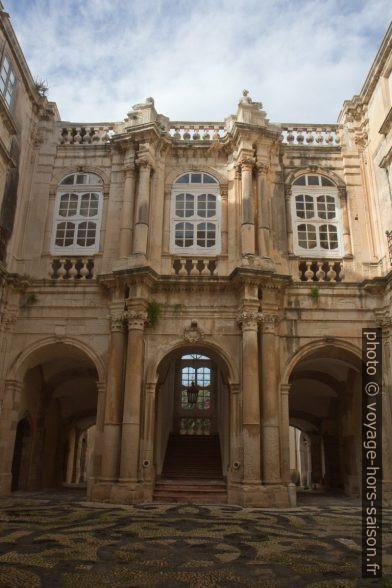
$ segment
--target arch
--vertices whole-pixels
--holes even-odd
[[[171,190],[173,185],[178,177],[188,172],[203,172],[207,173],[212,176],[217,180],[220,187],[227,186],[229,180],[224,175],[214,168],[210,166],[203,164],[201,165],[188,163],[188,164],[174,168],[168,173],[165,179],[165,185],[169,191]]]
[[[185,342],[184,340],[180,340],[175,343],[162,355],[150,362],[147,368],[147,382],[155,384],[159,383],[159,370],[163,362],[172,360],[175,356],[183,354],[188,351],[197,352],[204,352],[208,351],[221,369],[226,378],[229,385],[239,383],[239,375],[233,359],[222,347],[214,343],[204,341],[198,342],[194,344]]]
[[[52,191],[56,191],[59,186],[61,181],[66,177],[73,174],[86,174],[90,173],[99,176],[102,180],[103,184],[101,189],[106,192],[110,183],[110,179],[105,171],[100,168],[93,166],[88,165],[88,166],[79,166],[66,167],[61,170],[55,170],[52,176],[50,187]]]
[[[289,384],[290,375],[298,364],[304,359],[316,354],[318,350],[332,350],[336,351],[343,350],[353,355],[358,361],[353,364],[354,369],[360,370],[362,359],[362,352],[358,347],[346,341],[341,340],[325,341],[325,339],[321,339],[319,340],[315,340],[305,345],[293,354],[288,361],[284,369],[281,381],[282,386]]]
[[[46,352],[53,352],[53,346],[67,346],[71,351],[73,349],[87,357],[93,364],[97,372],[98,377],[97,382],[101,383],[105,381],[105,367],[103,362],[99,356],[88,346],[84,343],[71,337],[64,337],[60,339],[52,336],[37,341],[31,345],[17,356],[11,366],[7,375],[7,380],[14,380],[22,384],[25,375],[28,370],[37,365],[45,358]]]
[[[333,171],[329,169],[327,170],[319,166],[314,166],[310,167],[305,167],[289,173],[285,179],[285,185],[290,188],[294,181],[299,177],[305,175],[320,175],[325,177],[333,181],[338,189],[346,189],[346,185],[342,178]]]

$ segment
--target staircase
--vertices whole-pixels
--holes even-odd
[[[168,442],[161,479],[157,481],[154,493],[154,501],[167,502],[226,503],[227,499],[226,485],[223,479],[219,439],[218,435],[209,436],[189,435],[170,435]]]

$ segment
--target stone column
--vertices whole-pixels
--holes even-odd
[[[291,190],[291,186],[285,186],[285,194],[286,216],[287,231],[288,249],[288,254],[291,255],[294,253],[293,248],[293,230],[292,226],[291,203],[291,198],[292,194]]]
[[[155,410],[156,388],[156,383],[147,383],[146,388],[145,413],[144,418],[143,445],[143,474],[144,480],[152,483],[154,479],[154,444],[155,422]]]
[[[244,461],[243,465],[244,479],[244,484],[260,484],[260,411],[259,388],[258,340],[258,324],[261,318],[260,314],[256,308],[250,309],[243,309],[237,320],[242,327],[242,381],[243,411],[242,417],[243,421],[243,439]]]
[[[94,439],[94,444],[92,456],[92,461],[91,476],[96,478],[102,476],[102,461],[104,446],[104,432],[106,400],[105,396],[106,390],[106,386],[105,382],[97,382],[97,390],[98,394],[97,399],[97,406],[96,423]]]
[[[118,476],[121,435],[122,409],[123,367],[125,346],[124,325],[124,318],[121,312],[112,313],[111,320],[111,335],[109,351],[109,361],[107,383],[105,401],[105,409],[103,435],[102,471],[101,472],[102,480],[109,481],[115,480]]]
[[[22,383],[16,380],[7,380],[5,383],[3,401],[2,400],[0,423],[0,495],[7,495],[11,492],[12,473],[11,471],[13,458],[16,432],[18,421],[18,416],[22,391],[23,387]]]
[[[119,253],[119,257],[128,257],[131,253],[131,249],[133,225],[134,191],[135,193],[135,167],[133,163],[125,169],[125,176],[123,200],[123,204],[121,214],[121,221]]]
[[[137,194],[136,213],[136,219],[134,237],[133,253],[136,254],[147,255],[147,250],[149,219],[150,189],[150,178],[152,167],[148,161],[144,160],[138,160],[139,170],[139,178]]]
[[[241,186],[242,208],[241,241],[241,251],[243,256],[255,254],[255,220],[253,200],[252,173],[254,161],[253,158],[244,158],[241,163]]]
[[[345,187],[338,188],[340,201],[342,212],[342,224],[343,242],[344,256],[352,256],[352,249],[350,232],[348,212],[347,192]]]
[[[270,234],[269,211],[269,202],[266,187],[266,175],[269,167],[265,164],[260,162],[257,165],[258,174],[257,181],[258,207],[258,224],[257,237],[258,253],[260,257],[270,257]]]
[[[289,416],[289,397],[291,385],[289,384],[281,384],[280,388],[281,406],[281,432],[280,436],[281,446],[282,479],[283,482],[287,483],[291,482],[290,469],[290,439]]]
[[[262,371],[261,378],[262,400],[262,452],[263,474],[263,483],[270,484],[281,482],[280,465],[279,422],[279,399],[278,392],[276,350],[276,334],[277,316],[273,314],[267,314],[263,313],[261,341],[261,367]]]
[[[122,432],[121,456],[120,465],[120,481],[135,483],[139,480],[138,470],[140,439],[140,421],[142,388],[143,364],[143,350],[144,345],[143,338],[144,326],[147,319],[147,314],[144,310],[136,309],[127,312],[128,332],[128,345],[126,363],[123,411]]]
[[[241,439],[240,441],[241,429],[241,415],[240,390],[238,384],[231,384],[230,387],[230,463],[229,471],[231,471],[231,479],[234,481],[239,481],[240,477],[241,458],[240,453]]]

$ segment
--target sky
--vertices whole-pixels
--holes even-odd
[[[243,90],[247,89],[253,100],[261,101],[269,119],[274,122],[335,123],[344,101],[359,93],[392,17],[391,0],[66,0],[3,0],[34,78],[46,81],[49,88],[48,98],[56,102],[63,120],[75,122],[113,122],[123,120],[133,105],[153,96],[157,111],[173,120],[220,121],[234,113]]]

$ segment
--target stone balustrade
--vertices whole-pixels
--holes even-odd
[[[185,435],[209,435],[211,431],[211,420],[208,418],[198,418],[186,417],[180,419],[180,434]]]
[[[217,259],[189,258],[177,258],[173,260],[172,267],[172,273],[178,276],[196,276],[194,277],[204,276],[209,277],[213,275],[217,275]]]
[[[340,146],[340,133],[338,125],[305,125],[280,123],[282,131],[281,140],[283,144],[301,146],[319,146],[323,147],[330,146]]]
[[[298,277],[300,281],[307,282],[340,282],[344,279],[343,262],[340,260],[306,260],[298,262]]]
[[[76,257],[74,258],[55,258],[51,260],[50,268],[49,272],[51,279],[60,280],[88,280],[94,278],[94,263],[93,259]]]
[[[60,144],[106,144],[110,142],[112,137],[115,133],[112,126],[85,125],[87,126],[75,125],[77,126],[62,127],[60,133]]]
[[[169,131],[170,136],[177,141],[219,141],[225,133],[225,127],[223,123],[218,123],[214,122],[206,123],[201,122],[199,123],[174,121],[176,122],[170,122]]]

